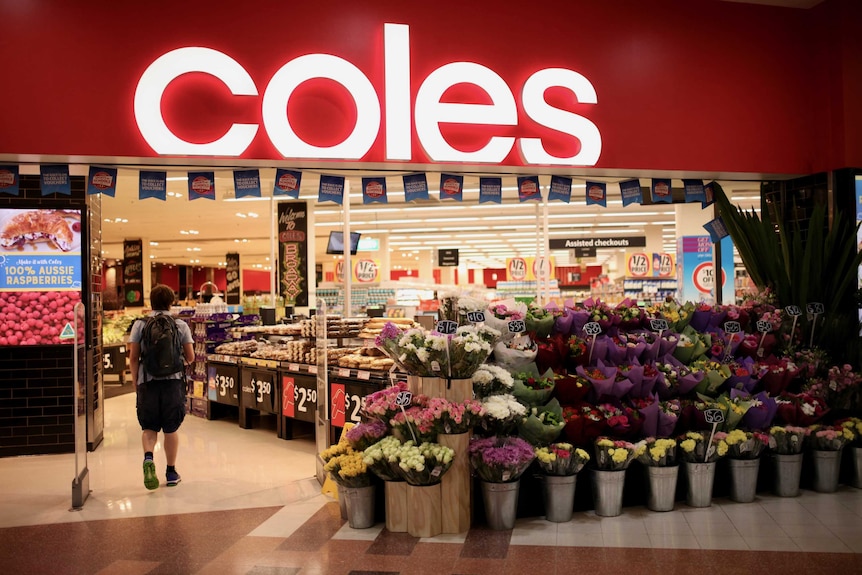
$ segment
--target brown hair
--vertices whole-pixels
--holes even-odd
[[[150,295],[151,306],[153,310],[165,311],[169,310],[175,299],[175,293],[170,287],[162,284],[158,284],[152,288]]]

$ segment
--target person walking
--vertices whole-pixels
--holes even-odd
[[[167,461],[166,482],[167,486],[175,486],[182,480],[176,468],[179,443],[178,430],[185,416],[186,392],[185,364],[195,360],[192,334],[187,322],[170,316],[170,308],[176,297],[170,286],[160,284],[153,287],[150,294],[151,312],[147,318],[133,322],[129,340],[129,356],[131,375],[137,398],[136,403],[137,417],[142,429],[143,464],[144,486],[151,491],[160,487],[153,457],[159,431],[163,432],[163,447]],[[166,319],[172,321],[175,328]]]

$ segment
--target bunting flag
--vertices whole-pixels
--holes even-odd
[[[462,201],[463,181],[463,176],[451,174],[442,173],[440,183],[440,199],[453,199],[457,201]]]
[[[585,186],[586,204],[589,205],[600,205],[607,208],[607,183],[593,182],[587,181]]]
[[[166,202],[166,190],[167,174],[163,171],[141,171],[139,174],[139,200],[151,198],[155,198]]]
[[[0,192],[12,195],[18,196],[20,192],[19,189],[19,165],[0,165]]]
[[[291,198],[298,199],[302,174],[302,172],[283,169],[277,169],[275,179],[273,193],[274,196],[287,196]],[[343,190],[343,177],[342,179],[342,192]],[[337,201],[340,205],[341,200]],[[321,175],[321,183],[323,177]]]
[[[429,200],[429,190],[427,182],[427,178],[425,173],[417,173],[415,174],[408,174],[403,176],[403,185],[405,197],[405,201],[409,202],[416,200]]]
[[[502,204],[502,178],[496,177],[480,177],[479,192],[479,204],[487,202]]]
[[[653,178],[651,181],[651,199],[653,203],[672,203],[672,193],[671,180],[664,178]]]
[[[260,175],[258,169],[250,169],[248,170],[237,170],[233,172],[235,198],[252,197],[261,197],[261,192]]]
[[[572,184],[572,179],[567,177],[554,175],[551,178],[548,197],[549,201],[558,200],[566,203],[570,203]]]
[[[627,206],[633,203],[643,204],[643,193],[640,185],[639,178],[625,181],[619,182],[623,207]]]
[[[318,199],[319,202],[330,201],[334,202],[340,205],[343,203],[343,198],[345,183],[345,178],[341,176],[321,175],[320,180]]]
[[[40,165],[41,191],[43,196],[54,194],[71,195],[71,183],[69,175],[69,166],[65,164],[60,165]]]
[[[532,201],[542,201],[538,175],[533,176],[523,176],[517,178],[519,198],[520,202]]]
[[[206,199],[215,200],[215,189],[214,172],[210,171],[208,172],[189,172],[187,177],[188,187],[188,195],[189,201],[200,199]]]
[[[388,203],[386,181],[385,177],[362,177],[362,192],[364,204],[379,203]]]
[[[715,182],[711,182],[704,186],[704,200],[702,204],[702,208],[705,208],[711,205],[715,202],[715,197],[713,183]]]
[[[100,193],[115,198],[117,181],[117,168],[90,166],[87,179],[87,195]]]
[[[717,243],[729,235],[727,228],[721,217],[719,217],[709,222],[703,226],[708,232],[713,243]]]
[[[685,203],[699,202],[703,204],[706,198],[705,195],[703,180],[687,179],[683,179],[683,184],[685,199]]]

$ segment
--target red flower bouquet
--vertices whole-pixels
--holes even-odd
[[[830,410],[821,399],[805,394],[796,394],[784,393],[775,399],[777,404],[776,423],[780,425],[784,424],[794,426],[807,426],[812,425],[821,419]]]
[[[553,394],[563,405],[567,405],[576,403],[584,399],[591,388],[590,381],[580,375],[572,374],[570,375],[560,376],[556,379]]]
[[[795,363],[788,358],[777,359],[773,357],[763,362],[756,364],[755,368],[760,378],[760,384],[761,388],[772,396],[778,396],[786,390],[791,382],[799,374],[799,369]]]
[[[591,445],[595,439],[607,432],[607,424],[604,415],[595,407],[583,401],[580,405],[564,407],[563,414],[566,424],[563,430],[563,435],[569,443],[580,446]]]
[[[658,427],[660,408],[660,403],[657,396],[653,396],[642,398],[635,398],[630,400],[632,407],[638,410],[642,420],[642,424],[640,433],[646,436],[656,436]]]

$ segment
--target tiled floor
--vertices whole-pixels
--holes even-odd
[[[602,518],[590,511],[576,512],[571,522],[556,524],[539,517],[520,519],[512,531],[492,531],[479,524],[464,534],[421,539],[385,530],[382,524],[363,530],[351,529],[341,517],[337,504],[322,494],[314,475],[314,443],[310,437],[286,441],[277,439],[273,428],[241,430],[234,420],[208,421],[189,416],[183,426],[179,466],[184,481],[178,486],[149,492],[142,486],[139,437],[132,394],[107,400],[105,442],[89,457],[92,494],[81,511],[69,511],[74,460],[71,455],[0,459],[0,574],[242,574],[246,575],[341,574],[413,574],[504,575],[510,573],[687,573],[695,569],[700,573],[862,573],[862,491],[842,486],[836,494],[820,494],[804,490],[799,498],[785,499],[761,493],[755,503],[739,504],[718,497],[710,508],[696,509],[679,502],[672,513],[654,513],[642,507],[627,507],[620,517]],[[163,474],[164,459],[156,452],[157,467]]]

